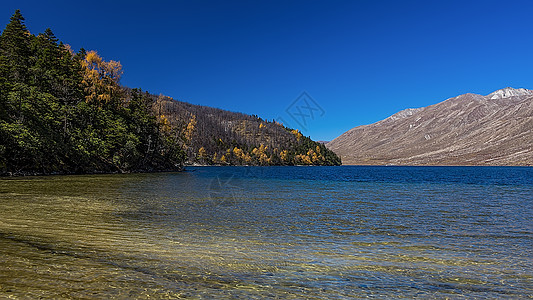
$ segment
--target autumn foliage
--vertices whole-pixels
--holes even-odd
[[[16,11],[0,37],[0,174],[125,172],[171,170],[178,170],[188,163],[231,165],[340,165],[340,159],[325,147],[302,135],[299,130],[287,128],[279,123],[253,116],[185,103],[162,95],[156,96],[140,90],[121,86],[122,66],[118,61],[106,60],[95,51],[80,50],[76,52],[58,40],[50,29],[38,35],[30,34],[24,24],[24,19],[20,11]]]
[[[105,60],[94,51],[81,50],[75,54],[69,46],[58,41],[50,29],[36,36],[29,33],[24,24],[20,11],[16,11],[0,37],[0,173],[30,174],[35,173],[77,173],[179,170],[186,160],[180,130],[172,131],[169,120],[163,115],[156,115],[151,96],[139,90],[126,89],[119,84],[123,69],[119,61]]]
[[[304,136],[299,130],[287,128],[278,122],[265,120],[257,117],[208,107],[193,105],[162,96],[152,97],[158,101],[156,105],[168,119],[173,127],[182,128],[184,139],[184,148],[188,154],[189,163],[224,165],[258,165],[262,166],[273,165],[340,165],[340,159],[323,145],[313,141],[309,138]]]

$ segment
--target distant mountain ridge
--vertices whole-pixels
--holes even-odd
[[[524,88],[516,89],[508,87],[496,91],[486,96],[470,93],[451,98],[431,106],[403,110],[381,121],[372,124],[355,127],[328,143],[327,147],[339,155],[344,164],[353,165],[477,165],[533,165],[533,91]]]
[[[170,97],[150,95],[155,114],[163,117],[168,124],[182,133],[185,138],[184,148],[187,155],[187,164],[226,165],[340,165],[341,161],[337,155],[328,149],[323,143],[314,141],[303,135],[299,130],[288,128],[273,120],[269,121],[256,116],[178,101]]]

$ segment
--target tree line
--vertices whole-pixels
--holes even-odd
[[[81,49],[76,53],[67,45],[58,40],[50,28],[36,35],[30,33],[26,27],[21,13],[17,9],[0,36],[0,173],[26,174],[124,172],[174,170],[181,169],[186,163],[252,165],[290,165],[299,164],[322,165],[340,165],[340,159],[325,147],[304,136],[300,132],[257,117],[181,102],[165,96],[156,96],[138,89],[131,89],[120,85],[122,70],[121,62],[104,60],[97,52]]]
[[[185,153],[176,137],[162,130],[152,110],[150,96],[139,90],[124,90],[119,83],[122,70],[120,62],[103,60],[96,52],[81,49],[75,54],[69,47],[58,40],[50,29],[38,35],[30,34],[24,23],[24,19],[18,9],[0,35],[0,170],[4,173],[79,173],[169,170],[180,168],[185,160]]]

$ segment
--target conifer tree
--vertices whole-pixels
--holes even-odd
[[[0,52],[0,121],[5,120],[7,121],[8,117],[8,110],[7,95],[10,89],[9,86],[10,86],[8,78],[8,68],[7,63],[8,65],[7,59]]]
[[[62,55],[61,50],[57,44],[58,40],[49,27],[45,32],[32,39],[31,49],[35,56],[33,59],[34,61],[31,68],[30,74],[30,78],[32,85],[37,86],[42,91],[54,94],[61,83],[56,82],[60,74],[61,68],[60,64]]]
[[[25,83],[27,80],[30,54],[31,54],[30,47],[30,35],[24,23],[24,18],[20,12],[20,10],[16,10],[2,34],[0,41],[0,54],[7,60],[8,75],[8,79],[14,82],[21,83]]]

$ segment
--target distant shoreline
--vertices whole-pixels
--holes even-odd
[[[182,167],[178,169],[159,170],[141,171],[132,171],[100,172],[97,171],[93,172],[83,172],[78,173],[74,172],[52,172],[48,173],[40,172],[5,172],[0,174],[0,176],[5,178],[10,177],[17,177],[50,176],[61,176],[92,175],[101,175],[124,174],[132,174],[155,173],[164,173],[181,172],[186,170]]]
[[[372,166],[395,167],[533,167],[533,165],[499,165],[477,164],[342,164],[342,166]]]
[[[0,178],[19,177],[49,176],[67,176],[74,175],[72,176],[81,175],[102,175],[125,174],[147,174],[184,172],[186,172],[188,167],[307,167],[320,166],[318,165],[269,165],[265,166],[249,165],[226,165],[214,164],[210,165],[206,164],[201,164],[193,163],[195,164],[185,165],[178,169],[154,170],[149,170],[141,171],[143,170],[126,171],[104,172],[85,172],[81,173],[71,172],[52,172],[48,173],[40,172],[7,172],[0,173]]]
[[[273,165],[265,166],[243,165],[212,165],[193,164],[189,165],[185,165],[182,169],[168,170],[138,171],[118,172],[98,172],[76,173],[65,173],[59,172],[49,173],[27,172],[21,172],[17,173],[7,172],[0,174],[0,178],[27,177],[52,176],[72,176],[95,175],[106,175],[129,174],[147,174],[168,173],[187,172],[189,167],[333,167],[331,166],[307,165]],[[517,167],[524,168],[533,167],[532,165],[402,165],[380,164],[367,165],[361,164],[344,164],[340,166],[332,166],[336,167],[403,167],[409,168],[418,167],[460,167],[464,168],[473,167],[485,167],[489,168],[506,167]]]

